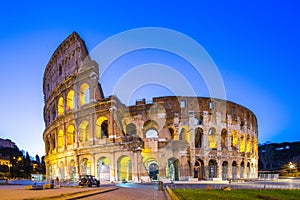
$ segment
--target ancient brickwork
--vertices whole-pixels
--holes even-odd
[[[62,180],[71,181],[76,181],[80,174],[92,174],[98,177],[103,181],[122,181],[147,182],[153,180],[173,181],[180,180],[198,181],[203,180],[252,179],[257,179],[257,166],[258,162],[257,147],[257,121],[255,115],[248,109],[235,103],[223,100],[201,97],[170,96],[153,98],[151,103],[141,100],[137,101],[135,106],[126,107],[116,96],[104,97],[99,81],[99,75],[98,64],[89,58],[83,41],[76,33],[72,33],[58,48],[51,58],[46,68],[44,76],[44,95],[45,99],[44,116],[46,127],[43,136],[45,142],[47,178],[52,179],[58,177]]]

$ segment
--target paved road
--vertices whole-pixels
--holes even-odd
[[[127,188],[121,187],[117,190],[111,191],[112,192],[103,193],[84,198],[86,200],[134,200],[140,199],[143,200],[167,200],[164,191],[160,191],[147,188]]]

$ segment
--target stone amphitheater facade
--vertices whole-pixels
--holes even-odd
[[[235,103],[223,100],[203,97],[170,96],[153,98],[151,103],[141,100],[136,101],[136,105],[126,106],[115,96],[104,97],[99,80],[99,73],[98,64],[90,58],[84,42],[75,31],[63,41],[52,55],[44,73],[43,90],[45,103],[44,108],[44,119],[46,127],[44,131],[46,174],[48,180],[58,178],[62,181],[77,181],[80,174],[93,174],[102,181],[115,182],[121,181],[146,182],[161,180],[165,182],[172,181],[183,181],[257,179],[258,165],[258,129],[256,116],[248,109]]]

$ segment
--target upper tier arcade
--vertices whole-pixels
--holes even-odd
[[[43,90],[45,101],[46,102],[53,92],[57,87],[70,78],[74,78],[78,73],[80,67],[85,59],[89,60],[88,56],[88,52],[84,42],[76,32],[74,32],[66,38],[59,46],[55,51],[51,57],[47,65],[44,73]]]

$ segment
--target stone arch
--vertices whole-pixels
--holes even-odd
[[[109,137],[108,128],[108,118],[104,116],[101,116],[97,118],[96,125],[96,138],[98,139],[103,138],[107,138]]]
[[[208,147],[211,149],[217,149],[217,133],[215,128],[213,127],[209,129],[208,134]]]
[[[236,130],[232,130],[232,137],[231,146],[235,149],[237,149],[238,145],[238,132]]]
[[[243,160],[240,165],[240,178],[244,178],[244,169],[245,165]]]
[[[82,158],[81,167],[81,174],[84,175],[90,175],[91,173],[91,163],[89,159],[88,158],[84,158],[83,160]]]
[[[251,170],[250,162],[247,162],[246,172],[246,176],[248,180],[250,178]]]
[[[57,136],[57,145],[58,149],[62,149],[64,146],[64,133],[62,129],[60,129]]]
[[[73,181],[75,180],[76,172],[76,165],[74,160],[72,159],[69,164],[69,172],[70,180]]]
[[[86,142],[90,140],[89,124],[89,122],[85,120],[81,122],[79,126],[79,137],[81,142]]]
[[[245,135],[242,133],[241,132],[240,139],[240,152],[245,152]]]
[[[169,132],[171,137],[171,140],[174,140],[175,138],[175,132],[173,127],[168,127]]]
[[[249,153],[251,152],[251,138],[250,134],[247,134],[246,145],[246,152]]]
[[[158,180],[159,174],[159,163],[153,158],[148,158],[144,163],[148,172],[149,176],[153,182],[153,180]]]
[[[97,166],[97,175],[100,181],[108,181],[109,183],[110,179],[110,160],[106,157],[102,157],[98,159]]]
[[[60,116],[64,114],[64,98],[62,97],[60,97],[58,101],[57,108],[57,112],[58,116]]]
[[[82,84],[81,84],[79,92],[79,101],[81,106],[86,104],[90,103],[90,87],[88,83],[84,83]]]
[[[200,159],[198,159],[195,161],[194,168],[194,178],[198,178],[198,180],[200,180],[204,179],[204,161]]]
[[[203,136],[203,129],[199,127],[195,129],[195,148],[202,148]]]
[[[217,178],[217,174],[218,170],[217,161],[213,159],[211,159],[210,161],[209,159],[208,167],[209,173],[209,177],[210,179],[215,178]]]
[[[223,128],[221,132],[221,146],[222,148],[226,148],[227,147],[227,143],[228,133],[227,129]]]
[[[132,162],[130,157],[128,156],[120,156],[117,162],[117,173],[118,175],[117,180],[120,181],[131,181],[132,179]]]
[[[60,161],[59,169],[60,179],[62,181],[64,181],[66,177],[65,170],[65,166],[63,161]]]
[[[226,161],[225,160],[222,164],[222,180],[227,180],[228,178],[228,162]]]
[[[75,130],[74,125],[69,125],[67,128],[67,145],[73,145],[75,142]]]
[[[136,135],[137,134],[136,125],[133,123],[131,123],[127,125],[126,128],[126,135]]]
[[[74,97],[75,95],[74,90],[70,90],[67,95],[67,102],[66,100],[67,104],[67,110],[69,111],[73,109],[74,109],[75,101],[74,103],[75,99],[74,101],[75,98]]]
[[[190,144],[190,131],[188,127],[187,126],[183,126],[180,131],[179,139],[182,140],[186,140],[188,144],[189,142]]]
[[[158,131],[157,131],[159,127],[157,123],[153,120],[149,120],[145,122],[143,128],[144,126],[144,133],[146,138],[158,138]]]
[[[177,158],[173,157],[168,159],[168,163],[166,167],[166,174],[168,178],[170,178],[171,181],[178,181],[180,176],[180,162]]]
[[[232,179],[235,180],[237,179],[237,165],[236,161],[233,161],[232,164]]]

